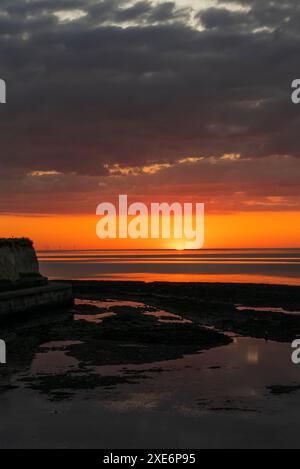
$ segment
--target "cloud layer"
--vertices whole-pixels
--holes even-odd
[[[45,211],[94,211],[94,194],[127,187],[140,193],[150,187],[168,188],[169,194],[194,195],[209,200],[226,197],[227,209],[236,208],[236,194],[244,192],[242,208],[261,207],[291,209],[299,208],[299,185],[295,177],[299,169],[298,131],[300,124],[300,107],[291,104],[290,83],[299,75],[300,19],[300,6],[297,0],[248,0],[216,2],[215,6],[197,10],[193,5],[185,7],[171,1],[81,0],[2,0],[0,8],[0,75],[8,83],[8,105],[0,107],[1,125],[0,210],[4,212]],[[225,155],[239,155],[238,161],[222,159]],[[60,199],[48,200],[51,191],[59,195]],[[77,203],[66,204],[64,194]],[[158,170],[148,171],[142,168],[154,168]]]

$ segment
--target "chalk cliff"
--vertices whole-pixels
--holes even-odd
[[[32,242],[28,239],[24,238],[20,239],[0,239],[0,284],[3,287],[11,285],[15,285],[20,287],[25,286],[33,286],[45,283],[46,279],[41,276],[39,272],[39,266],[36,254]]]
[[[28,239],[23,238],[19,239],[0,239],[0,323],[20,314],[30,313],[35,311],[40,314],[45,310],[68,307],[73,304],[73,297],[72,286],[64,283],[51,282],[40,274],[38,260],[32,242]]]

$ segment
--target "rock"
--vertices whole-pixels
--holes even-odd
[[[55,309],[73,305],[73,299],[72,286],[64,283],[51,282],[40,274],[38,260],[31,240],[24,238],[17,239],[13,238],[9,239],[0,239],[0,321],[5,321],[26,313],[36,312],[40,314],[44,310]]]
[[[16,239],[0,239],[0,282],[6,290],[9,284],[13,285],[18,284],[22,287],[23,285],[30,284],[31,287],[37,284],[45,283],[45,279],[40,275],[38,262],[32,241],[26,238]]]

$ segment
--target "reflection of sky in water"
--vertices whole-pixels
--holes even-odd
[[[106,309],[109,311],[99,314],[90,315],[76,314],[74,316],[74,320],[84,320],[92,323],[101,324],[105,318],[107,318],[117,315],[113,311],[113,307],[121,307],[142,308],[146,311],[141,314],[147,316],[157,318],[159,323],[168,323],[191,324],[192,321],[184,319],[179,315],[155,308],[151,306],[148,306],[141,302],[131,301],[112,300],[106,301],[93,300],[81,299],[76,299],[74,304],[79,306],[83,305],[94,306],[98,308]]]
[[[262,340],[236,337],[231,345],[206,351],[195,355],[188,355],[181,359],[140,365],[129,365],[103,366],[90,369],[102,375],[111,376],[120,375],[134,377],[137,384],[123,384],[110,390],[109,394],[102,400],[101,395],[106,392],[101,388],[91,391],[93,396],[101,407],[115,411],[124,411],[152,409],[161,409],[181,412],[184,408],[187,413],[198,415],[216,407],[226,408],[231,407],[245,411],[259,411],[273,402],[267,398],[266,387],[272,385],[280,383],[290,384],[299,380],[299,369],[291,363],[291,352],[289,344],[281,344]],[[31,374],[64,372],[78,369],[78,361],[72,357],[65,355],[63,348],[68,346],[69,342],[62,342],[59,349],[45,349],[44,353],[37,353],[31,367]],[[149,379],[139,379],[139,373]]]
[[[75,398],[70,401],[52,403],[32,391],[24,389],[7,393],[0,400],[1,421],[10,423],[9,427],[0,424],[0,440],[6,447],[15,446],[18,441],[22,441],[22,447],[31,447],[34,438],[35,445],[61,447],[143,448],[148,447],[164,448],[241,447],[291,446],[299,444],[296,436],[300,429],[299,394],[275,396],[269,394],[267,387],[276,384],[289,385],[300,382],[300,368],[292,364],[290,344],[278,343],[257,339],[234,337],[231,345],[213,349],[179,359],[140,365],[127,365],[91,367],[90,370],[104,376],[127,376],[134,379],[137,384],[121,384],[110,389],[98,388],[85,392],[77,392]],[[31,365],[31,374],[79,371],[78,360],[65,354],[66,347],[80,342],[61,341],[42,344]],[[119,306],[119,301],[98,304],[101,308]],[[146,306],[139,302],[137,308]]]
[[[270,307],[259,307],[247,306],[237,305],[236,308],[239,311],[248,311],[263,312],[278,313],[290,315],[300,315],[300,312],[298,311],[289,311],[282,308]]]
[[[124,410],[149,408],[186,409],[197,414],[210,409],[212,404],[225,407],[232,406],[232,400],[238,407],[243,405],[249,410],[258,410],[266,399],[266,386],[285,382],[289,384],[298,379],[298,368],[291,363],[291,345],[233,336],[233,343],[229,346],[212,349],[195,355],[188,355],[181,359],[140,365],[103,366],[93,369],[102,375],[125,375],[136,376],[137,385],[124,384],[111,391],[113,400],[106,398],[101,404],[106,408]],[[76,305],[94,305],[104,310],[101,314],[91,315],[75,314],[74,319],[99,322],[99,328],[104,318],[114,315],[114,307],[127,306],[141,309],[141,314],[150,315],[161,321],[173,321],[182,322],[182,318],[178,315],[157,309],[140,302],[111,300],[107,301],[87,300],[76,300]],[[64,354],[64,348],[73,343],[67,342],[44,344],[41,348],[44,353],[37,353],[31,368],[32,373],[52,373],[57,371],[64,372],[76,368],[78,361]],[[103,389],[98,389],[95,395],[101,395]],[[139,381],[139,373],[147,378]]]
[[[130,408],[141,409],[148,404],[157,408],[172,409],[184,406],[197,414],[208,411],[213,407],[234,407],[260,411],[266,404],[266,387],[275,383],[291,383],[298,379],[299,371],[291,362],[290,345],[245,338],[235,338],[234,343],[228,346],[210,350],[196,355],[189,355],[182,359],[140,366],[130,366],[130,370],[145,370],[156,367],[166,369],[164,373],[147,373],[152,379],[143,381],[138,387],[130,387],[124,386],[116,393],[112,402],[107,400],[101,404],[110,407],[126,410]],[[116,373],[121,367],[109,367],[112,374]],[[198,405],[197,401],[204,401],[205,405]],[[102,367],[97,371],[104,372]],[[149,402],[145,401],[148,394]]]
[[[108,309],[116,306],[121,307],[131,307],[136,308],[145,307],[144,303],[140,302],[131,301],[111,300],[105,301],[81,299],[75,299],[75,304],[79,306],[82,305],[95,306],[95,307]]]
[[[30,368],[30,374],[56,373],[60,373],[66,370],[76,369],[78,365],[78,360],[72,357],[65,354],[64,350],[69,346],[74,345],[81,344],[81,341],[55,341],[47,343],[40,345],[40,350],[35,356]]]
[[[39,259],[42,273],[53,279],[118,280],[131,280],[151,282],[156,281],[173,281],[182,282],[193,281],[224,282],[265,283],[300,285],[300,249],[290,249],[288,250],[213,250],[191,251],[86,251],[71,252],[57,251],[39,253]]]
[[[115,316],[115,313],[100,313],[102,314],[92,315],[85,315],[75,314],[74,316],[74,320],[77,321],[86,321],[91,323],[100,324],[104,322],[102,321],[106,318],[107,318]]]

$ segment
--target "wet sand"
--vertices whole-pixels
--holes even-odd
[[[210,448],[267,447],[298,448],[297,434],[300,429],[300,368],[291,362],[291,343],[300,333],[300,288],[261,285],[179,284],[128,282],[73,282],[76,301],[73,309],[65,311],[51,311],[1,325],[1,335],[8,343],[8,364],[0,369],[0,448]]]

